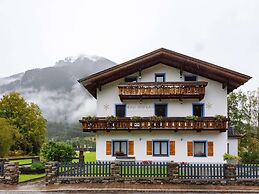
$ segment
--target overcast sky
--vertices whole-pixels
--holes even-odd
[[[241,89],[254,89],[259,86],[259,1],[251,1],[247,0],[241,1],[236,0],[230,1],[210,1],[206,0],[202,1],[192,0],[187,1],[181,0],[177,1],[157,0],[122,0],[105,0],[101,1],[97,0],[89,1],[83,0],[0,0],[0,77],[7,76],[34,68],[40,68],[54,65],[57,60],[70,56],[75,56],[83,54],[102,56],[114,61],[120,63],[159,48],[163,47],[232,69],[254,77]]]

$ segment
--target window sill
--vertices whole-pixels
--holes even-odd
[[[195,155],[192,157],[197,157],[204,158],[208,156],[204,155],[206,156],[195,156]]]
[[[153,157],[169,157],[169,155],[153,155]]]

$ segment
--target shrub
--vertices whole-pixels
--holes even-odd
[[[149,119],[153,122],[158,122],[162,121],[163,117],[161,116],[157,116],[155,115],[153,116]]]
[[[188,120],[192,120],[197,121],[199,117],[197,116],[189,115],[191,116],[186,116],[187,121]]]
[[[57,142],[49,141],[51,142],[44,143],[41,150],[41,154],[43,157],[44,158],[49,161],[54,161],[65,162],[72,161],[72,159],[76,156],[76,152],[74,151],[72,146],[69,144],[61,142]]]
[[[240,158],[238,156],[230,155],[232,154],[225,153],[223,156],[224,161],[234,160],[238,160]]]
[[[33,164],[32,162],[31,169],[38,170],[45,169],[45,164],[41,162],[34,162]]]
[[[118,121],[118,118],[116,116],[110,115],[112,116],[107,116],[106,118],[108,123],[114,123]]]
[[[83,120],[87,122],[88,123],[93,123],[97,120],[95,116],[86,116],[88,117],[83,117]]]
[[[222,115],[215,115],[215,119],[219,121],[221,121],[225,119],[226,117]]]
[[[131,119],[133,122],[139,122],[143,119],[139,116],[132,116]]]

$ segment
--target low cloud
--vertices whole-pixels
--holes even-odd
[[[96,110],[96,100],[89,95],[85,89],[80,86],[80,84],[75,84],[70,92],[68,92],[61,90],[54,90],[50,91],[43,88],[37,89],[28,88],[17,91],[23,95],[27,101],[36,103],[42,111],[44,116],[48,121],[57,122],[76,122],[84,116],[89,115],[94,115]]]

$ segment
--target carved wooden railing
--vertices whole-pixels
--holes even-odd
[[[204,117],[194,120],[188,119],[184,117],[166,117],[159,121],[153,122],[150,117],[142,117],[141,122],[134,122],[128,117],[120,118],[115,122],[110,122],[104,117],[97,117],[94,122],[88,122],[84,120],[79,120],[82,124],[84,132],[85,131],[108,130],[162,130],[160,129],[167,130],[195,130],[199,131],[204,130],[214,130],[225,131],[228,127],[228,118],[217,119],[214,117]]]
[[[121,100],[130,99],[164,99],[168,98],[173,99],[195,98],[200,99],[200,100],[204,98],[205,92],[205,87],[207,86],[207,82],[201,81],[196,81],[194,82],[143,82],[129,83],[125,83],[118,85],[119,91],[119,95]]]

